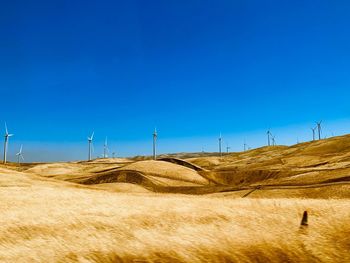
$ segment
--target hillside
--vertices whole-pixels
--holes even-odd
[[[180,159],[176,155],[164,156],[164,160],[106,159],[65,163],[12,164],[0,165],[0,206],[3,212],[0,218],[0,262],[64,262],[302,262],[348,262],[350,245],[348,238],[350,231],[350,189],[349,176],[350,154],[350,136],[341,136],[324,140],[300,144],[289,147],[283,146],[266,147],[222,156],[205,156]],[[299,226],[303,211],[310,213],[308,226]]]
[[[37,175],[58,180],[62,180],[87,185],[105,184],[104,189],[108,188],[108,183],[114,184],[112,188],[116,189],[116,183],[131,184],[143,187],[146,191],[194,194],[204,194],[224,192],[242,191],[238,194],[243,197],[249,191],[256,190],[248,194],[252,197],[295,197],[334,198],[348,197],[350,186],[350,135],[346,135],[318,141],[304,143],[291,146],[276,146],[264,147],[243,152],[227,154],[221,157],[212,154],[208,156],[192,157],[197,154],[188,154],[191,158],[181,159],[177,157],[186,156],[182,153],[178,155],[174,154],[161,156],[158,161],[114,158],[106,159],[99,159],[88,162],[59,163],[39,164],[27,164],[20,167],[11,164],[8,169],[16,169],[26,173]],[[128,189],[122,186],[121,189]]]
[[[191,158],[186,160],[209,170],[208,175],[219,184],[225,185],[242,186],[258,184],[261,185],[299,185],[338,182],[349,182],[350,168],[350,135],[335,137],[325,140],[304,143],[296,145],[290,147],[282,146],[265,147],[244,152],[227,155],[220,157]]]

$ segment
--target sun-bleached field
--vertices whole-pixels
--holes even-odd
[[[149,262],[201,262],[205,261],[218,262],[265,262],[269,261],[280,262],[349,262],[350,236],[350,202],[346,200],[253,199],[241,199],[220,197],[192,196],[168,194],[137,194],[115,193],[74,187],[69,185],[64,186],[46,182],[38,184],[1,187],[0,194],[2,215],[0,219],[0,262],[134,262],[138,260]],[[309,227],[300,228],[300,220],[304,210],[309,211]]]
[[[289,147],[279,146],[262,148],[241,153],[235,153],[221,157],[195,154],[168,156],[165,160],[103,159],[85,162],[40,164],[0,165],[0,262],[350,262],[350,135]],[[309,225],[301,227],[300,223],[304,210],[309,212]]]

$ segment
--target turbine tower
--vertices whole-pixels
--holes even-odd
[[[13,136],[13,134],[9,134],[8,131],[7,126],[5,121],[5,129],[4,144],[4,154],[3,163],[5,164],[7,161],[7,155],[8,143],[9,137]]]
[[[231,147],[228,146],[228,143],[226,147],[226,151],[228,154]]]
[[[270,130],[267,131],[268,141],[268,146],[270,146],[271,145],[270,140],[270,136],[272,136],[272,132],[271,134]]]
[[[106,158],[108,157],[108,149],[107,136],[105,139],[104,148],[104,152],[103,157]]]
[[[322,120],[318,122],[316,122],[318,131],[318,137],[320,141],[321,139],[321,126]]]
[[[92,155],[92,143],[94,135],[94,131],[90,137],[87,137],[88,141],[88,159],[90,162]]]
[[[245,140],[244,143],[244,151],[246,151],[247,145]]]
[[[222,137],[221,132],[218,141],[219,139],[219,152],[221,158],[222,155]]]
[[[157,136],[158,136],[157,133],[156,127],[153,134],[153,160],[156,160],[156,146]]]
[[[315,128],[311,128],[313,136],[313,139],[311,140],[315,141],[315,132],[317,128],[318,127],[313,127]]]
[[[272,146],[273,146],[277,145],[275,143],[275,136],[271,136],[272,140]]]
[[[20,150],[17,154],[16,152],[17,160],[17,161],[20,166],[20,162],[21,158],[24,162],[24,160],[22,152],[23,145],[21,145]]]

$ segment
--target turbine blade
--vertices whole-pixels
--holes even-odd
[[[20,151],[18,152],[22,153],[23,144],[22,146],[21,144]]]
[[[90,138],[92,139],[90,140],[93,140],[94,134],[94,132],[93,132]]]
[[[24,158],[22,154],[20,155],[22,160],[24,161]]]
[[[5,126],[6,136],[8,134],[8,130],[6,122],[5,121]]]

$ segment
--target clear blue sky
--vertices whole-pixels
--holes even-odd
[[[86,158],[87,144],[86,138],[94,129],[96,136],[96,154],[102,152],[100,145],[106,135],[119,155],[151,154],[151,135],[155,125],[159,131],[160,152],[185,151],[216,150],[218,132],[242,142],[245,134],[265,134],[266,129],[286,129],[291,126],[307,128],[320,118],[335,125],[332,133],[346,133],[350,101],[350,1],[252,1],[248,0],[210,1],[132,1],[20,1],[1,1],[0,18],[0,122],[7,121],[10,131],[16,134],[9,143],[12,156],[22,142],[29,160],[58,160]],[[295,131],[287,141],[287,134],[279,141],[289,143],[296,140]],[[263,136],[260,142],[256,139],[255,147],[266,143]],[[233,149],[241,149],[241,145],[231,145]]]

